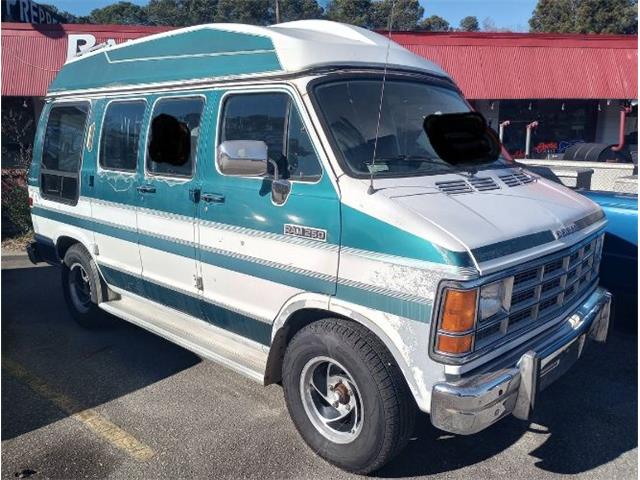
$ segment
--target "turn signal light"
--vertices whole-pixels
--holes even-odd
[[[447,332],[458,333],[472,330],[475,324],[476,312],[477,289],[464,291],[460,290],[448,289],[446,291],[443,306],[440,329]]]
[[[473,338],[473,334],[462,336],[450,336],[439,334],[437,338],[437,343],[436,348],[439,352],[444,353],[457,355],[470,352],[472,348]]]

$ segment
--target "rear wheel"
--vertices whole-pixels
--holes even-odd
[[[64,297],[71,314],[78,324],[86,328],[96,328],[109,326],[115,323],[115,319],[97,306],[100,302],[106,301],[109,294],[108,288],[101,278],[96,265],[90,254],[80,243],[71,246],[66,252],[62,267],[62,282]]]
[[[373,472],[388,462],[404,448],[412,432],[416,409],[412,396],[396,363],[382,342],[367,329],[354,322],[337,319],[325,319],[308,325],[295,335],[286,350],[283,368],[283,384],[286,402],[295,426],[308,445],[323,458],[345,470],[362,474]]]

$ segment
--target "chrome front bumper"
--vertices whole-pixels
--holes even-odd
[[[611,295],[604,289],[598,288],[568,317],[518,358],[503,358],[494,363],[493,367],[471,376],[452,382],[437,383],[432,389],[431,422],[438,428],[455,434],[472,434],[482,430],[509,414],[524,420],[529,418],[535,405],[537,394],[568,370],[580,356],[588,338],[601,342],[606,342],[609,326]]]

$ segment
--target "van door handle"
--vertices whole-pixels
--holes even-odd
[[[208,203],[216,203],[220,204],[225,202],[225,196],[221,194],[211,193],[204,193],[201,197],[202,200]]]
[[[154,186],[150,185],[141,185],[137,187],[137,191],[141,193],[154,193],[156,192],[156,188]]]

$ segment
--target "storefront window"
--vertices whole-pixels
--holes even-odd
[[[563,154],[568,147],[575,143],[594,142],[597,122],[597,100],[501,100],[500,105],[500,122],[507,120],[511,123],[505,131],[503,142],[510,153],[516,158],[523,158],[525,153],[526,131],[526,125],[534,121],[538,121],[538,127],[532,131],[530,158],[549,158]]]

